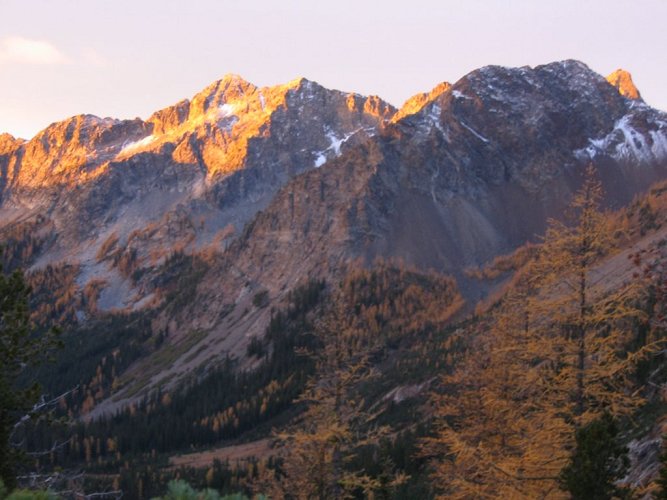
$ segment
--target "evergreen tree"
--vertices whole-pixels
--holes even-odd
[[[35,335],[31,330],[29,303],[30,290],[21,271],[17,270],[6,276],[0,267],[0,478],[10,490],[16,486],[15,467],[20,459],[21,454],[13,441],[17,430],[34,409],[40,394],[40,387],[35,383],[26,387],[19,387],[19,379],[28,369],[45,360],[54,347],[59,344],[57,330],[51,330],[40,336]]]
[[[642,292],[637,281],[610,291],[597,273],[596,264],[613,249],[608,220],[599,209],[602,191],[593,168],[588,167],[583,187],[575,194],[568,214],[570,224],[551,220],[544,240],[535,257],[516,275],[514,285],[486,324],[481,326],[471,342],[468,354],[454,373],[443,378],[444,393],[436,399],[436,414],[440,429],[436,436],[425,443],[424,453],[434,458],[434,477],[449,498],[542,497],[552,495],[558,486],[560,472],[569,462],[576,443],[576,432],[608,412],[614,416],[626,415],[643,402],[636,389],[634,378],[637,362],[656,350],[657,346],[637,342],[636,325],[646,319],[640,307]]]
[[[362,447],[377,445],[388,429],[375,425],[373,415],[364,410],[365,403],[359,393],[359,386],[374,376],[368,357],[375,340],[344,326],[345,309],[338,304],[324,319],[317,331],[322,346],[314,355],[317,367],[316,374],[312,377],[299,401],[307,405],[307,409],[292,430],[278,436],[282,444],[284,460],[283,469],[284,476],[279,484],[273,484],[274,496],[301,499],[337,499],[348,498],[352,493],[361,491],[367,496],[372,496],[373,491],[386,486],[377,479],[371,477],[362,470],[350,470],[349,463]],[[392,484],[399,484],[404,478],[396,474]]]
[[[618,443],[618,430],[613,417],[607,413],[600,418],[589,423],[576,431],[576,450],[572,456],[570,462],[563,470],[560,477],[560,481],[563,489],[569,492],[574,500],[606,500],[614,497],[621,498],[628,492],[615,485],[616,481],[624,477],[629,467],[629,460],[627,456],[627,448]]]
[[[667,436],[663,436],[663,450],[662,454],[660,458],[661,463],[661,467],[657,483],[660,488],[656,494],[656,499],[661,500],[667,500]]]

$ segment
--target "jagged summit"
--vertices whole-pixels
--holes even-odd
[[[451,88],[451,84],[448,82],[442,82],[437,85],[429,92],[419,93],[414,95],[405,101],[405,102],[398,111],[392,118],[392,121],[395,122],[407,116],[417,113],[436,98]]]
[[[62,228],[50,242],[51,250],[42,254],[43,263],[65,258],[83,265],[85,278],[95,275],[112,283],[103,295],[102,304],[126,304],[134,298],[129,291],[117,288],[125,279],[105,269],[108,265],[78,254],[82,246],[93,249],[112,235],[118,235],[126,246],[133,244],[128,235],[133,233],[139,262],[147,263],[178,244],[197,247],[234,236],[257,211],[265,207],[279,188],[297,175],[320,166],[377,133],[396,110],[379,98],[331,90],[303,77],[272,87],[259,87],[232,73],[214,82],[191,97],[153,113],[148,119],[120,120],[81,114],[49,125],[29,141],[17,140],[7,134],[0,137],[0,210],[11,210],[4,222],[38,212]]]
[[[26,141],[20,138],[15,137],[8,133],[0,133],[0,154],[3,154],[13,149],[14,149]]]
[[[391,120],[396,122],[405,117],[416,114],[425,109],[431,103],[450,94],[452,99],[462,99],[466,98],[465,89],[472,90],[475,95],[482,100],[486,98],[519,99],[523,98],[522,92],[529,91],[534,91],[535,84],[547,74],[562,81],[564,88],[575,89],[579,87],[602,83],[604,79],[581,61],[570,59],[533,67],[527,66],[517,68],[497,65],[488,65],[470,72],[453,84],[446,82],[440,83],[429,92],[419,93],[407,99]]]
[[[512,98],[521,98],[524,92],[539,92],[543,87],[548,86],[560,89],[565,92],[573,91],[577,92],[588,91],[605,84],[605,79],[582,62],[575,60],[563,60],[533,67],[528,66],[518,67],[511,67],[491,65],[472,71],[454,84],[454,88],[471,86],[482,97],[486,96]]]
[[[293,89],[303,87],[307,87],[313,85],[321,86],[318,83],[303,76],[299,76],[281,85],[276,86],[282,86]]]
[[[606,77],[607,81],[612,85],[617,88],[620,94],[628,98],[636,100],[641,98],[640,92],[635,85],[629,72],[623,69],[618,69]]]
[[[260,88],[236,74],[231,73],[210,84],[190,98],[155,112],[146,120],[120,120],[80,114],[52,124],[23,145],[3,138],[2,150],[24,149],[12,161],[13,169],[5,175],[12,175],[5,184],[14,188],[63,185],[72,186],[104,174],[109,164],[128,161],[142,154],[152,154],[182,165],[196,165],[210,177],[227,174],[257,163],[255,149],[261,149],[263,142],[280,141],[287,154],[300,158],[291,160],[296,172],[308,166],[318,166],[325,160],[340,154],[342,144],[358,133],[368,133],[390,118],[396,110],[378,97],[368,97],[328,89],[301,76],[284,84]],[[296,128],[303,128],[303,133],[297,133]]]

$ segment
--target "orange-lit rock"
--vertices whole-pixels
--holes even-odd
[[[399,110],[394,117],[392,121],[397,121],[406,116],[414,114],[424,107],[424,105],[428,103],[428,93],[420,93],[409,98],[403,105]]]
[[[13,152],[18,148],[19,148],[24,141],[20,139],[18,139],[7,133],[0,133],[0,155],[4,155],[9,154]]]
[[[625,70],[621,69],[618,69],[606,77],[607,81],[612,85],[617,88],[620,94],[631,99],[640,99],[641,95],[632,80],[631,74]]]
[[[391,121],[395,122],[406,116],[414,114],[421,110],[424,106],[431,102],[437,97],[451,88],[451,84],[447,82],[442,82],[435,87],[429,92],[420,93],[413,96],[408,99],[394,116]]]
[[[86,115],[75,116],[49,126],[27,143],[7,135],[0,138],[0,154],[8,155],[4,163],[14,166],[7,174],[7,181],[18,189],[27,188],[82,185],[109,171],[109,163],[125,162],[144,154],[158,155],[169,154],[175,163],[202,166],[210,179],[246,168],[249,156],[261,154],[249,150],[260,148],[260,139],[296,150],[303,158],[296,163],[314,164],[321,155],[327,158],[340,152],[340,146],[353,132],[376,127],[392,116],[395,110],[381,99],[329,90],[304,78],[298,78],[281,85],[259,88],[237,75],[229,74],[205,88],[190,99],[155,112],[146,120],[117,120]]]

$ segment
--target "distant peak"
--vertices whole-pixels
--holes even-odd
[[[44,129],[37,133],[34,139],[48,137],[52,138],[57,137],[61,140],[67,140],[76,131],[82,131],[86,134],[89,132],[91,127],[109,127],[114,125],[119,120],[111,118],[102,118],[98,116],[90,114],[78,114],[56,122],[52,123]]]
[[[11,142],[19,140],[21,140],[21,139],[14,137],[12,134],[8,133],[0,133],[0,141],[3,142]]]
[[[412,115],[418,112],[429,103],[445,92],[451,89],[451,84],[447,82],[442,82],[437,85],[429,92],[420,93],[412,96],[406,101],[392,119],[395,122],[406,116]]]
[[[607,81],[613,86],[616,87],[620,94],[631,99],[640,99],[641,95],[633,82],[631,74],[627,71],[623,69],[618,69],[606,77]]]
[[[214,82],[204,89],[199,95],[204,94],[210,95],[231,92],[236,94],[240,93],[241,94],[254,91],[255,87],[256,86],[239,75],[234,73],[225,74],[221,79]]]
[[[249,84],[249,82],[238,74],[234,73],[226,73],[219,81],[219,83],[226,84]]]
[[[433,99],[445,92],[449,90],[453,86],[448,82],[441,82],[432,89],[429,93],[429,99]]]
[[[14,150],[26,141],[23,139],[17,138],[12,135],[8,133],[0,133],[0,155],[5,154]]]
[[[299,76],[289,81],[286,85],[298,86],[304,83],[309,81],[308,79],[302,76]]]
[[[315,85],[319,85],[317,83],[302,76],[290,81],[283,85],[286,87],[292,89],[311,88]]]
[[[567,59],[565,60],[557,61],[543,65],[543,67],[562,68],[568,70],[574,70],[590,72],[592,71],[588,65],[583,62],[579,60],[573,59]]]
[[[231,89],[240,89],[244,90],[254,88],[253,84],[249,82],[239,75],[234,73],[228,73],[221,78],[211,83],[192,98],[194,102],[198,97],[201,98],[202,96],[209,97],[216,94],[223,93]]]

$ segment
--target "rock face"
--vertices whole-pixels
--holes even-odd
[[[442,82],[435,87],[429,92],[419,93],[409,98],[392,118],[392,122],[395,122],[405,117],[416,113],[426,106],[441,94],[451,88],[451,84],[447,82]]]
[[[98,263],[100,247],[111,238],[118,240],[117,247],[131,248],[135,267],[153,266],[176,248],[196,249],[215,241],[218,245],[233,237],[254,214],[268,204],[277,190],[295,176],[317,167],[373,135],[393,116],[395,110],[379,98],[333,91],[302,78],[275,87],[259,88],[235,75],[227,75],[191,98],[155,113],[147,120],[115,120],[83,115],[50,125],[27,143],[6,135],[0,136],[0,178],[1,196],[0,219],[6,228],[39,217],[52,222],[55,228],[47,248],[26,264],[38,267],[65,259],[80,264],[82,285],[94,278],[117,284],[124,279],[106,262]],[[140,290],[130,294],[127,284],[111,294],[119,300],[101,300],[110,307],[125,307],[142,299]]]
[[[667,115],[627,97],[579,61],[566,61],[533,68],[486,67],[472,72],[424,104],[420,110],[401,119],[364,144],[352,149],[323,168],[295,178],[255,220],[233,260],[246,263],[248,275],[261,282],[279,282],[279,275],[290,276],[298,272],[326,272],[337,259],[397,257],[421,268],[431,268],[463,278],[462,268],[481,264],[494,256],[509,251],[543,232],[548,217],[559,216],[577,186],[586,163],[595,163],[608,194],[609,206],[621,206],[652,182],[667,175]]]
[[[619,69],[607,76],[607,81],[612,85],[618,89],[619,93],[624,96],[631,99],[641,99],[640,93],[634,84],[630,73],[622,69]]]

